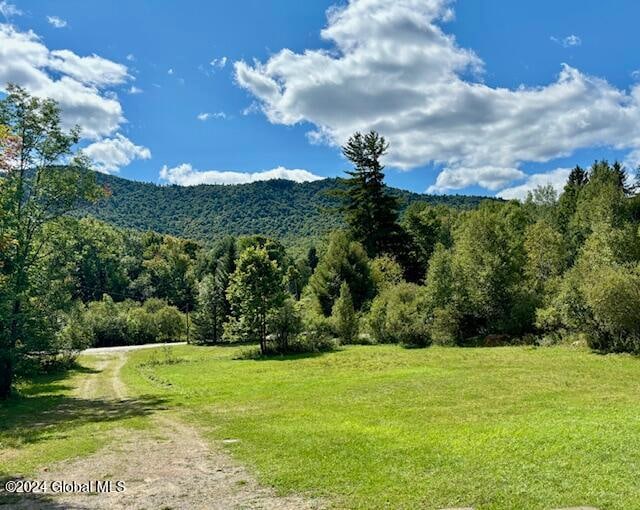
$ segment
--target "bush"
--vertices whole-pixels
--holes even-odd
[[[625,352],[640,353],[640,316],[638,312],[640,308],[640,275],[637,269],[633,272],[621,267],[604,267],[592,273],[589,283],[582,288],[585,302],[593,314],[593,321],[589,323],[588,338],[590,347],[601,351],[612,352]]]
[[[124,307],[124,303],[115,304],[109,295],[105,295],[102,300],[89,303],[84,317],[87,327],[90,332],[93,346],[105,346],[126,345],[131,343],[128,333],[126,319],[126,314],[122,312]]]
[[[371,262],[371,275],[377,290],[380,291],[387,287],[399,284],[404,282],[403,270],[399,263],[393,258],[387,255],[383,255],[373,259]]]
[[[143,307],[131,309],[127,315],[127,335],[131,343],[140,344],[156,342],[159,335],[159,329],[156,323],[154,313],[149,312]]]
[[[186,320],[183,314],[174,306],[165,305],[164,307],[159,309],[155,314],[155,320],[158,330],[157,342],[161,342],[176,341],[180,340],[185,333],[186,329]]]
[[[102,300],[89,303],[86,307],[80,306],[64,317],[65,324],[59,335],[59,341],[65,344],[84,347],[92,346],[96,347],[139,344],[180,340],[185,333],[186,323],[185,317],[176,307],[167,305],[163,300],[151,299],[142,304],[132,301],[115,302],[106,294]]]
[[[459,345],[461,339],[461,335],[459,330],[460,316],[456,309],[452,306],[445,306],[434,309],[429,330],[432,341],[438,345],[449,346]]]
[[[295,342],[302,329],[302,319],[296,307],[295,301],[291,298],[287,298],[283,303],[271,316],[269,322],[269,329],[271,334],[267,345],[271,348],[275,347],[278,352],[283,353],[290,352],[290,348]]]
[[[376,297],[373,301],[369,315],[369,325],[372,335],[376,341],[383,343],[400,343],[405,345],[426,346],[430,345],[432,341],[430,333],[427,312],[428,308],[426,302],[424,288],[410,283],[405,283],[389,287]]]
[[[340,289],[340,294],[333,307],[331,319],[335,332],[342,342],[347,344],[352,343],[357,339],[359,328],[358,318],[354,309],[351,293],[347,284],[343,282]]]

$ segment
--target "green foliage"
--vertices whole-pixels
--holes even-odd
[[[372,335],[375,340],[382,343],[397,343],[422,347],[430,345],[432,341],[429,329],[429,318],[428,313],[429,307],[426,301],[426,293],[424,288],[412,283],[402,283],[384,289],[373,301],[369,315],[368,320]]]
[[[250,246],[239,256],[236,269],[231,278],[230,284],[227,290],[227,297],[231,305],[232,317],[225,327],[225,335],[233,339],[246,340],[259,340],[262,354],[267,354],[268,317],[284,302],[285,294],[282,273],[275,260],[271,259],[266,248]]]
[[[229,235],[236,236],[260,234],[280,240],[287,246],[296,248],[296,255],[305,254],[311,246],[315,245],[331,231],[344,226],[341,216],[332,213],[340,203],[330,192],[343,186],[337,179],[300,183],[284,180],[276,180],[237,185],[164,186],[127,180],[115,176],[96,174],[97,182],[109,189],[109,196],[94,206],[88,204],[82,211],[115,226],[143,231],[154,231],[175,236],[209,242]],[[471,208],[478,205],[485,197],[434,195],[423,195],[397,189],[388,189],[398,199],[402,209],[413,202],[426,202],[432,204],[442,204],[456,208]]]
[[[582,289],[586,306],[592,314],[589,342],[592,348],[609,352],[627,352],[640,353],[640,320],[637,315],[640,308],[640,266],[631,269],[607,266],[595,270],[590,277],[590,282],[584,285]]]
[[[567,247],[561,233],[556,230],[544,220],[540,220],[526,228],[525,234],[524,247],[527,259],[525,269],[525,273],[536,289],[543,290],[549,279],[560,276],[566,268],[567,254]]]
[[[382,255],[372,260],[370,264],[372,279],[378,292],[389,286],[396,285],[404,281],[403,270],[396,260],[387,255]]]
[[[198,285],[197,309],[193,317],[194,330],[196,342],[203,343],[217,343],[221,341],[223,336],[223,327],[229,316],[229,307],[226,296],[226,290],[228,285],[229,277],[223,264],[219,264],[214,275],[210,274],[205,275]]]
[[[402,226],[409,235],[412,242],[413,256],[422,269],[422,277],[436,246],[440,244],[450,248],[452,241],[452,229],[457,215],[455,210],[441,205],[435,206],[421,202],[415,202],[408,207],[403,217]]]
[[[324,315],[328,317],[331,313],[334,303],[338,297],[342,283],[346,282],[349,287],[355,309],[359,311],[373,297],[374,285],[371,275],[368,258],[363,248],[359,243],[350,240],[344,232],[338,231],[331,235],[326,253],[323,256],[309,282],[309,288],[311,293],[318,302]]]
[[[0,100],[0,238],[3,249],[0,253],[3,291],[1,308],[9,312],[0,314],[0,400],[10,395],[16,357],[24,357],[29,350],[50,350],[54,347],[48,340],[55,331],[55,314],[47,313],[55,309],[54,296],[48,295],[46,284],[42,281],[46,276],[40,263],[46,241],[45,229],[59,221],[64,215],[72,211],[83,201],[96,199],[100,194],[92,174],[86,171],[86,160],[74,152],[79,139],[79,131],[76,127],[66,133],[61,127],[59,107],[53,100],[33,98],[22,88],[9,84],[5,98]]]
[[[66,318],[66,325],[62,332],[62,336],[67,335],[71,338],[82,342],[83,346],[95,346],[99,347],[175,341],[182,339],[186,331],[186,320],[183,314],[176,308],[159,299],[151,299],[142,304],[130,300],[115,302],[106,294],[100,301],[93,301],[84,306],[76,307]]]
[[[398,254],[404,239],[404,233],[398,224],[399,203],[397,198],[387,191],[384,181],[383,167],[379,160],[388,150],[387,141],[376,132],[372,131],[364,135],[357,132],[350,138],[342,149],[344,155],[354,166],[354,170],[347,172],[351,177],[343,181],[346,188],[338,193],[343,202],[341,209],[353,238],[363,245],[369,256],[373,257],[382,254]]]
[[[269,318],[269,330],[273,338],[269,343],[269,348],[272,353],[285,354],[296,350],[297,346],[298,336],[303,330],[302,323],[302,319],[297,307],[296,302],[288,296],[279,307],[273,310]]]
[[[359,326],[358,318],[354,309],[352,297],[347,283],[343,282],[340,288],[340,293],[338,298],[333,305],[331,317],[336,333],[343,343],[347,344],[352,343],[358,338]]]
[[[526,224],[526,215],[520,204],[510,203],[505,205],[484,204],[477,210],[465,214],[455,231],[451,263],[451,271],[454,284],[452,299],[461,319],[460,328],[464,337],[497,333],[519,333],[529,330],[533,321],[534,310],[532,305],[528,314],[515,313],[528,289],[523,286],[523,271],[525,258],[524,241],[524,232]]]

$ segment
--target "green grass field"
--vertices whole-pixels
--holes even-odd
[[[238,360],[239,347],[176,347],[167,364],[163,353],[147,351],[132,352],[123,374],[126,384],[140,395],[163,399],[213,440],[232,438],[240,441],[226,446],[237,458],[254,468],[262,482],[275,486],[281,493],[301,492],[326,498],[340,508],[438,508],[450,506],[472,506],[478,509],[537,509],[589,505],[605,509],[640,508],[640,360],[627,356],[601,356],[577,349],[524,347],[471,349],[453,348],[405,349],[395,346],[350,347],[324,355],[263,360]],[[155,364],[144,363],[153,357]]]

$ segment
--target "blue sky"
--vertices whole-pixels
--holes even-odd
[[[233,2],[157,1],[111,2],[6,0],[0,3],[0,87],[10,80],[59,99],[69,122],[86,123],[84,144],[102,170],[132,179],[164,183],[235,182],[278,176],[299,179],[340,175],[347,166],[337,146],[355,129],[378,128],[391,142],[387,171],[389,184],[419,192],[499,194],[510,198],[546,181],[560,187],[568,168],[603,157],[625,161],[631,166],[640,161],[640,45],[635,35],[640,3],[620,0],[613,5],[594,0],[518,2],[498,0],[355,0],[351,2],[237,0]]]

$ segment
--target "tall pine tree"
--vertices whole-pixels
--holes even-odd
[[[399,204],[397,198],[389,193],[384,182],[383,166],[379,160],[387,152],[388,142],[374,130],[364,135],[357,131],[342,148],[344,156],[353,163],[354,169],[346,172],[351,177],[343,180],[347,188],[340,194],[343,201],[342,209],[354,239],[362,243],[371,258],[385,253],[397,256],[403,243],[403,232],[397,221]]]

